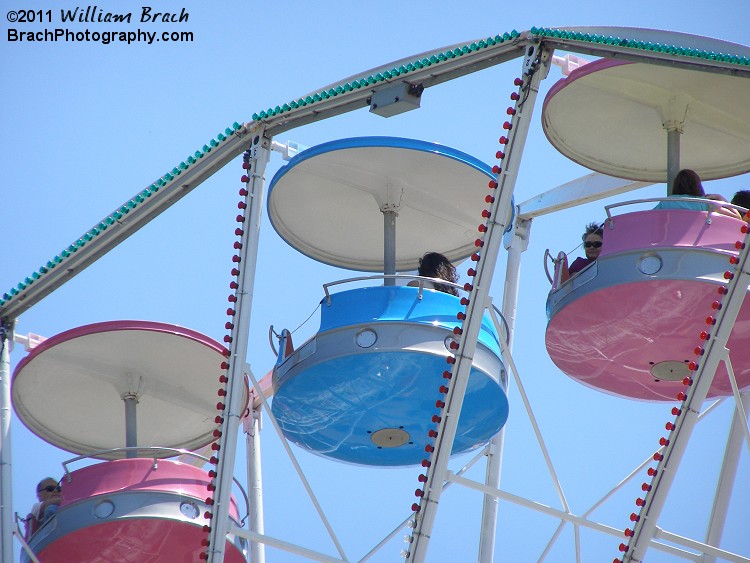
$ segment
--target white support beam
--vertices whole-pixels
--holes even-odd
[[[525,201],[518,205],[519,212],[518,216],[522,219],[529,219],[563,210],[587,203],[615,196],[652,185],[650,182],[640,182],[613,177],[594,172],[559,186]]]
[[[721,470],[719,476],[706,537],[706,543],[712,545],[719,545],[725,525],[727,512],[736,478],[739,461],[743,443],[743,437],[747,429],[747,418],[738,404],[734,411]],[[745,413],[750,407],[750,392],[744,392],[741,400]],[[715,556],[708,555],[703,559],[703,563],[715,563]]]
[[[221,435],[216,443],[218,446],[214,497],[207,552],[209,563],[222,563],[224,557],[231,499],[238,434],[244,410],[242,399],[247,392],[244,374],[249,340],[250,319],[253,300],[263,196],[265,169],[270,156],[270,141],[259,131],[250,141],[247,191],[245,201],[247,211],[240,227],[242,231],[237,267],[239,271],[230,336],[226,390],[227,396],[223,397],[224,409],[219,413],[222,418],[220,426]]]
[[[268,417],[300,480],[317,512],[333,543],[336,547],[343,560],[347,560],[343,547],[336,536],[330,523],[312,489],[312,488],[281,429],[280,425],[273,413],[267,399],[270,395],[266,395],[265,388],[271,381],[273,371],[271,371],[263,378],[259,381],[256,379],[249,369],[247,375],[251,383],[251,399],[253,402],[253,409],[260,409],[261,404]]]
[[[518,218],[513,226],[513,236],[507,248],[508,254],[506,265],[506,276],[503,293],[502,314],[507,324],[507,350],[512,352],[520,278],[521,255],[528,247],[531,225],[531,220]],[[494,550],[497,524],[498,502],[496,497],[486,494],[483,500],[482,518],[478,559],[478,563],[491,563],[494,559]],[[495,488],[499,488],[500,482],[505,429],[503,428],[490,442],[488,448],[485,476],[485,484]],[[502,331],[495,323],[502,342]]]
[[[11,386],[10,351],[13,340],[14,323],[0,319],[0,534],[0,561],[7,562],[13,561],[13,527],[12,494],[11,421]]]
[[[239,537],[243,537],[249,541],[280,549],[286,552],[302,556],[309,560],[325,563],[338,563],[347,562],[347,559],[341,559],[329,556],[274,537],[235,527],[226,530]]]
[[[629,543],[623,556],[623,563],[643,562],[651,540],[656,532],[658,519],[665,503],[701,408],[719,364],[728,354],[727,343],[750,284],[750,233],[745,233],[744,247],[739,253],[737,266],[726,288],[726,293],[722,301],[720,310],[716,313],[715,324],[707,329],[710,334],[704,345],[704,356],[698,356],[698,369],[694,372],[692,385],[685,387],[686,396],[681,405],[663,454],[657,454],[658,464],[649,490],[644,497],[644,504],[636,518]],[[702,312],[696,312],[696,330],[702,316]],[[727,261],[727,270],[732,269]]]
[[[508,139],[502,163],[504,167],[497,177],[497,187],[494,200],[489,207],[489,217],[469,296],[461,335],[455,355],[449,389],[444,399],[435,441],[429,461],[429,466],[421,499],[415,508],[415,525],[405,557],[409,563],[421,563],[425,560],[451,453],[484,310],[489,301],[488,295],[499,253],[502,248],[503,233],[509,225],[504,222],[512,202],[512,196],[537,95],[540,81],[548,74],[551,53],[539,47],[538,43],[529,43],[526,47],[526,55],[523,66],[523,78],[518,86],[520,93],[512,119],[507,130]]]
[[[499,490],[466,478],[448,472],[447,477],[449,481],[480,492],[486,495],[493,495],[500,499],[534,511],[572,524],[616,537],[622,537],[622,530],[596,522],[580,516],[551,507],[505,491]],[[657,528],[655,535],[649,542],[650,547],[684,559],[698,562],[702,560],[700,554],[691,552],[656,541],[659,538],[693,550],[712,554],[724,560],[740,563],[750,563],[750,559],[743,556],[692,540]]]
[[[263,535],[265,529],[264,522],[263,491],[260,436],[262,424],[262,409],[253,403],[244,421],[244,425],[246,437],[246,447],[247,485],[249,501],[249,527],[252,531]],[[251,563],[265,563],[265,546],[259,542],[251,541],[248,556]]]
[[[655,533],[655,538],[664,540],[711,556],[715,558],[719,558],[723,561],[728,561],[732,563],[750,563],[750,558],[734,553],[726,551],[709,544],[700,542],[669,532],[657,527]],[[652,540],[651,546],[663,545]],[[698,556],[698,561],[703,561],[702,556]]]

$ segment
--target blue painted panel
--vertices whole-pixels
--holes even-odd
[[[346,326],[383,321],[401,321],[439,326],[449,331],[460,324],[455,315],[465,308],[460,305],[459,298],[447,293],[423,288],[421,301],[418,297],[418,288],[409,286],[379,286],[348,290],[331,295],[331,306],[324,297],[321,306],[321,320],[320,333]],[[485,312],[478,340],[500,357],[499,339],[490,315]]]
[[[377,466],[413,465],[428,457],[424,450],[425,445],[432,442],[427,433],[437,425],[430,419],[441,410],[434,404],[441,396],[437,388],[444,382],[441,375],[446,366],[445,356],[411,351],[392,352],[366,352],[332,359],[313,366],[284,383],[274,396],[272,409],[288,439],[314,453],[350,463]],[[481,446],[502,428],[508,418],[508,401],[505,393],[498,383],[480,371],[472,369],[453,448],[453,453],[466,452]],[[385,428],[399,428],[409,434],[411,442],[396,448],[379,448],[370,438],[372,433]]]

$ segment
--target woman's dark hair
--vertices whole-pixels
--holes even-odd
[[[448,259],[444,255],[434,252],[428,252],[420,259],[419,263],[418,274],[421,276],[442,279],[449,282],[456,283],[459,278],[456,269]],[[435,289],[458,296],[458,292],[456,288],[452,286],[443,284],[435,283]]]
[[[680,195],[698,197],[705,197],[705,192],[701,182],[700,177],[695,171],[688,169],[682,169],[674,178],[672,189],[672,195]]]
[[[586,225],[585,230],[581,239],[585,241],[586,237],[592,234],[596,234],[603,238],[603,228],[597,222],[593,222]]]

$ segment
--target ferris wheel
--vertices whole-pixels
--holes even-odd
[[[614,560],[638,562],[653,550],[689,560],[750,561],[750,555],[720,548],[740,450],[750,445],[746,411],[750,381],[750,305],[744,301],[750,281],[747,208],[714,202],[702,210],[642,208],[667,198],[648,198],[606,206],[600,257],[568,280],[561,274],[565,256],[556,258],[547,305],[546,349],[554,364],[575,382],[623,400],[664,402],[666,426],[654,429],[654,454],[626,479],[643,479],[642,492],[617,528],[574,513],[565,499],[513,354],[521,260],[534,218],[666,180],[669,187],[680,168],[691,168],[707,180],[750,171],[750,48],[717,40],[664,31],[623,28],[534,29],[444,48],[371,70],[233,125],[87,232],[81,238],[2,297],[3,343],[12,340],[14,319],[240,154],[244,169],[223,344],[184,327],[140,321],[116,321],[79,327],[43,341],[10,373],[7,344],[3,346],[2,379],[19,419],[41,439],[77,455],[70,463],[89,463],[61,477],[62,501],[56,514],[24,538],[7,504],[2,503],[4,560],[16,534],[27,561],[166,560],[171,556],[214,561],[266,561],[266,548],[317,561],[350,561],[293,453],[300,448],[332,464],[414,469],[414,494],[393,530],[356,560],[367,560],[406,529],[401,556],[407,561],[441,560],[430,548],[448,485],[482,493],[478,559],[484,562],[503,558],[495,543],[499,501],[539,512],[557,523],[550,546],[567,524],[575,530],[574,560],[581,560],[578,533],[585,528],[612,538]],[[360,108],[388,117],[418,108],[425,89],[487,67],[516,60],[522,67],[513,84],[493,166],[447,145],[398,137],[350,137],[301,150],[264,185],[265,168],[274,149],[285,148],[272,139],[280,132]],[[271,225],[282,239],[309,260],[366,274],[327,282],[320,300],[320,328],[308,340],[295,344],[288,329],[276,334],[277,361],[261,379],[246,364],[264,191]],[[659,521],[695,425],[712,404],[709,400],[733,402],[733,419],[705,538],[687,539],[660,527]],[[265,415],[275,428],[336,550],[335,556],[264,533],[259,424]],[[593,63],[574,57],[570,74],[551,87],[540,109],[543,132],[557,151],[597,173],[520,203],[513,195],[540,86],[553,62],[556,49],[600,58]],[[557,509],[500,489],[501,465],[521,462],[502,456],[508,421],[525,410],[563,505]],[[413,274],[421,257],[434,250],[454,262],[469,260],[468,282],[462,285]],[[485,481],[473,481],[450,464],[457,455],[485,462]],[[247,479],[244,486],[234,475],[239,430],[247,435]],[[503,253],[508,257],[500,308],[495,306],[489,290]],[[39,392],[53,380],[66,391],[59,404]],[[10,476],[3,472],[3,498],[10,489]],[[517,409],[510,401],[511,390],[523,400]],[[720,214],[719,209],[737,210],[737,217]]]

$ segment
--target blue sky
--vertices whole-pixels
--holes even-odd
[[[121,45],[7,42],[8,22],[3,18],[0,75],[4,147],[0,154],[0,219],[5,235],[0,250],[0,292],[7,291],[101,219],[234,122],[250,121],[252,114],[381,64],[452,44],[538,26],[616,25],[668,29],[747,43],[750,6],[738,0],[717,0],[707,7],[698,1],[537,3],[533,9],[502,2],[356,3],[293,1],[270,5],[232,0],[216,3],[171,0],[158,5],[161,11],[187,9],[187,24],[151,25],[150,30],[193,31],[194,42]],[[220,340],[223,335],[241,167],[238,158],[168,211],[21,317],[16,330],[50,336],[79,325],[114,319],[147,319],[187,326]],[[604,201],[536,220],[523,261],[514,356],[572,511],[580,515],[657,448],[671,405],[630,402],[586,388],[557,371],[544,350],[546,279],[541,265],[544,249],[574,251],[585,223],[602,218]],[[514,76],[520,74],[520,60],[511,62],[426,91],[419,110],[385,120],[364,110],[286,132],[279,137],[310,146],[340,138],[371,135],[412,137],[446,144],[492,164]],[[350,558],[356,561],[409,514],[418,468],[375,470],[338,464],[295,450]],[[275,361],[267,342],[268,326],[296,328],[317,307],[323,283],[352,274],[316,263],[289,248],[263,220],[248,360],[257,376],[265,374]],[[660,525],[675,533],[702,540],[713,496],[709,486],[718,473],[732,406],[725,403],[698,425]],[[335,555],[269,423],[263,433],[266,527],[268,534]],[[559,509],[560,505],[513,383],[504,454],[502,489]],[[444,495],[430,551],[430,561],[465,561],[475,558],[481,505],[480,494],[454,486]],[[16,420],[12,433],[14,510],[24,514],[34,500],[34,485],[43,475],[61,475],[60,462],[74,456],[43,443]],[[549,146],[539,124],[540,105],[535,112],[515,195],[517,202],[587,173]],[[536,561],[557,525],[556,520],[501,501],[496,561]],[[750,502],[750,459],[744,450],[722,548],[749,556],[750,548],[740,510]],[[612,527],[626,527],[646,470],[592,516]],[[607,561],[615,558],[620,539],[583,531],[583,561]],[[572,531],[568,525],[547,560],[574,561]],[[750,186],[748,175],[707,183],[707,191],[730,194]],[[502,295],[506,256],[500,255],[492,292],[499,305]],[[372,560],[397,561],[401,533]],[[140,6],[128,0],[102,9],[139,12]],[[293,556],[269,549],[268,561],[294,561]],[[313,320],[295,335],[296,343],[315,332]],[[267,171],[267,181],[284,162],[275,153]],[[51,0],[39,8],[57,11],[74,5]],[[542,87],[542,95],[561,75],[554,67]],[[664,193],[657,185],[632,196],[655,197]],[[648,561],[676,560],[652,550]],[[20,345],[12,355],[13,368],[24,355]],[[469,476],[481,482],[484,470],[476,467]]]

